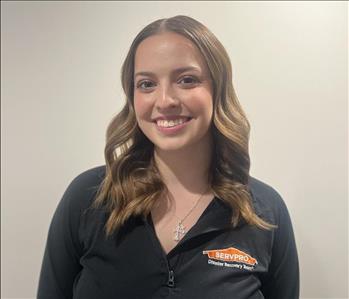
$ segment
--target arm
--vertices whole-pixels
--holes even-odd
[[[78,204],[79,195],[78,190],[78,184],[75,179],[67,189],[57,207],[50,225],[42,265],[39,281],[37,299],[70,299],[73,295],[73,287],[74,281],[81,268],[79,262],[79,258],[82,250],[78,240],[78,234],[80,211]]]
[[[291,221],[287,207],[279,195],[277,195],[278,199],[278,228],[276,228],[274,237],[271,260],[269,267],[268,275],[263,282],[262,287],[262,292],[266,299],[299,299],[299,270],[298,257],[294,235]]]

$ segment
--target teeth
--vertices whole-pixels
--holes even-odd
[[[157,125],[161,127],[173,127],[183,123],[188,119],[185,119],[181,118],[183,119],[171,120],[157,120]]]

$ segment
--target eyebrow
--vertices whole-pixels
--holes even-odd
[[[200,68],[192,66],[186,66],[188,67],[184,67],[178,68],[172,71],[173,74],[178,74],[187,71],[196,71],[200,72],[201,71]],[[154,76],[155,74],[151,72],[144,71],[140,71],[140,72],[135,73],[134,77],[136,77],[140,75],[147,76]]]

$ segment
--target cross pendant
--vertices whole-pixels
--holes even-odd
[[[185,234],[185,228],[181,221],[179,221],[179,223],[177,225],[175,231],[174,229],[175,234],[174,239],[175,241],[179,241]]]

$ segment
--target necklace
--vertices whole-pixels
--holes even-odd
[[[200,200],[206,192],[209,189],[206,189],[200,196],[197,200],[195,204],[189,211],[185,216],[185,217],[181,219],[176,215],[174,216],[179,219],[179,221],[176,226],[174,232],[174,240],[178,242],[186,233],[186,229],[184,225],[183,224],[184,221],[190,214],[195,208],[198,204]]]

